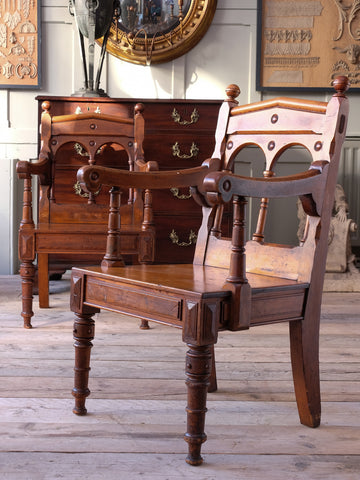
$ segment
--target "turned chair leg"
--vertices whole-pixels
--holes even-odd
[[[188,455],[185,461],[192,465],[200,465],[203,460],[201,456],[201,445],[206,441],[207,437],[204,431],[205,424],[206,404],[206,400],[211,370],[211,359],[212,361],[211,347],[207,346],[194,346],[188,344],[189,349],[186,356],[186,381],[188,393],[187,400],[187,431],[184,438],[188,445]]]
[[[87,314],[76,313],[76,317],[73,330],[75,353],[75,365],[74,386],[72,393],[75,398],[75,405],[73,412],[78,415],[85,415],[87,411],[85,404],[86,399],[90,392],[88,385],[90,366],[90,356],[92,345],[92,341],[94,337],[95,323],[93,319],[92,320],[93,313]]]
[[[33,314],[33,290],[35,275],[35,267],[31,261],[24,261],[20,267],[20,274],[22,285],[22,310],[21,314],[23,318],[24,322],[24,327],[29,329],[32,328],[31,321]]]
[[[35,268],[33,262],[35,259],[35,239],[32,206],[32,180],[27,168],[29,164],[28,162],[18,162],[22,163],[23,170],[19,177],[24,180],[23,206],[22,215],[19,232],[19,257],[21,262],[20,269],[20,273],[22,284],[22,315],[25,328],[32,328],[31,322],[33,302],[33,293],[35,274]]]
[[[316,427],[320,426],[321,414],[320,381],[319,368],[319,331],[318,327],[312,328],[305,328],[303,321],[299,320],[289,323],[290,334],[291,357],[295,392],[299,415],[301,424],[311,427]]]

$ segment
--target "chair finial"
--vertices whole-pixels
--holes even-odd
[[[47,101],[42,102],[42,106],[41,104],[43,111],[44,111],[48,113],[50,109],[51,105],[49,101],[45,100]]]
[[[141,103],[137,103],[134,108],[135,114],[143,113],[144,109],[144,105]]]
[[[349,89],[350,85],[350,82],[347,76],[338,76],[333,80],[332,84],[334,88],[336,91],[335,96],[344,96],[345,92]]]
[[[232,102],[236,102],[237,104],[236,98],[239,96],[240,92],[240,88],[235,84],[230,84],[226,89],[225,91],[227,96],[227,101]]]

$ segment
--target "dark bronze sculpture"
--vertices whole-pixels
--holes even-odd
[[[69,13],[74,16],[79,33],[80,47],[83,62],[84,84],[83,88],[73,94],[75,96],[107,96],[103,89],[100,89],[100,78],[106,50],[106,46],[110,31],[111,23],[115,13],[120,8],[118,0],[69,0]],[[95,41],[103,36],[100,58],[94,85],[94,63]],[[88,66],[86,55],[85,48],[84,37],[88,38]]]

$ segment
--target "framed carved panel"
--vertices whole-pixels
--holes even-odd
[[[40,29],[41,25],[40,16],[40,0],[0,0],[0,88],[40,88],[40,53],[41,49],[40,38]]]
[[[345,75],[349,77],[353,91],[360,88],[360,0],[258,0],[257,53],[257,68],[256,83],[257,90],[263,91],[296,90],[331,90],[332,79],[339,75]]]

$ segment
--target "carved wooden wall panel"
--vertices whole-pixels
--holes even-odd
[[[0,0],[0,88],[35,88],[40,86],[40,17],[39,13],[40,9],[40,5],[37,0]]]
[[[258,41],[257,90],[264,90],[295,89],[299,88],[312,89],[330,89],[333,78],[339,75],[348,75],[353,88],[360,88],[360,0],[258,0]]]

